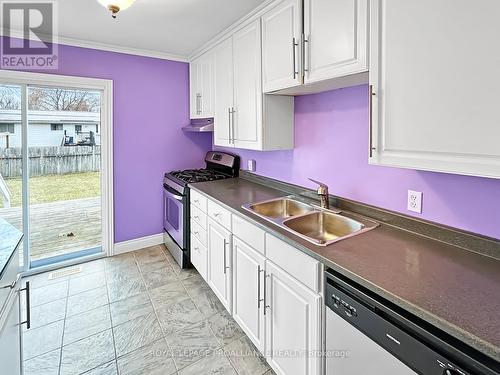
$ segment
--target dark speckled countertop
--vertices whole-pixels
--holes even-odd
[[[3,276],[4,270],[6,266],[13,254],[17,246],[21,240],[23,235],[20,231],[10,224],[4,220],[5,219],[0,218],[0,278]]]
[[[317,246],[241,208],[244,203],[261,201],[287,195],[287,193],[241,178],[192,184],[192,188],[212,198],[231,210],[249,218],[256,224],[349,278],[403,308],[494,359],[500,362],[500,264],[499,260],[384,224],[373,230],[324,247]]]

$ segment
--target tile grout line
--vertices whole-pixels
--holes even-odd
[[[69,288],[70,290],[69,284],[69,280],[68,278],[68,283],[65,308],[64,318],[63,329],[61,340],[60,354],[58,370],[58,375],[60,375],[61,371],[62,363],[63,349],[64,337],[66,326],[66,322],[67,314],[69,299]]]
[[[173,351],[171,346],[166,338],[165,332],[164,332],[158,316],[157,310],[153,302],[151,297],[149,288],[148,288],[146,284],[146,292],[148,295],[148,297],[159,325],[162,332],[162,339],[166,344],[170,352],[173,363],[176,370],[176,374],[179,370],[180,371],[174,359],[173,355]],[[140,267],[137,268],[139,268],[139,272],[144,282],[145,282],[144,278],[143,273]],[[168,264],[171,266],[171,264],[168,258],[162,251],[162,253],[165,257]],[[175,277],[178,277],[177,273]],[[134,253],[134,258],[135,256],[135,251]]]

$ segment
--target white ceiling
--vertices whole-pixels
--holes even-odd
[[[128,9],[119,13],[116,19],[112,19],[109,12],[95,0],[56,0],[58,4],[58,33],[61,43],[68,41],[81,42],[81,44],[97,44],[126,49],[133,49],[153,54],[186,57],[213,37],[265,1],[266,0],[138,0]]]

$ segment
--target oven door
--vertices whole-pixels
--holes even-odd
[[[168,186],[164,185],[164,195],[163,199],[164,219],[163,225],[166,232],[168,233],[181,249],[185,249],[183,228],[184,226],[184,206],[185,196],[179,193]]]

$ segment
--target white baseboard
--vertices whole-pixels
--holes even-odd
[[[121,254],[133,251],[152,246],[158,245],[163,243],[163,232],[158,234],[152,235],[140,238],[130,240],[117,243],[114,244],[113,255]]]

